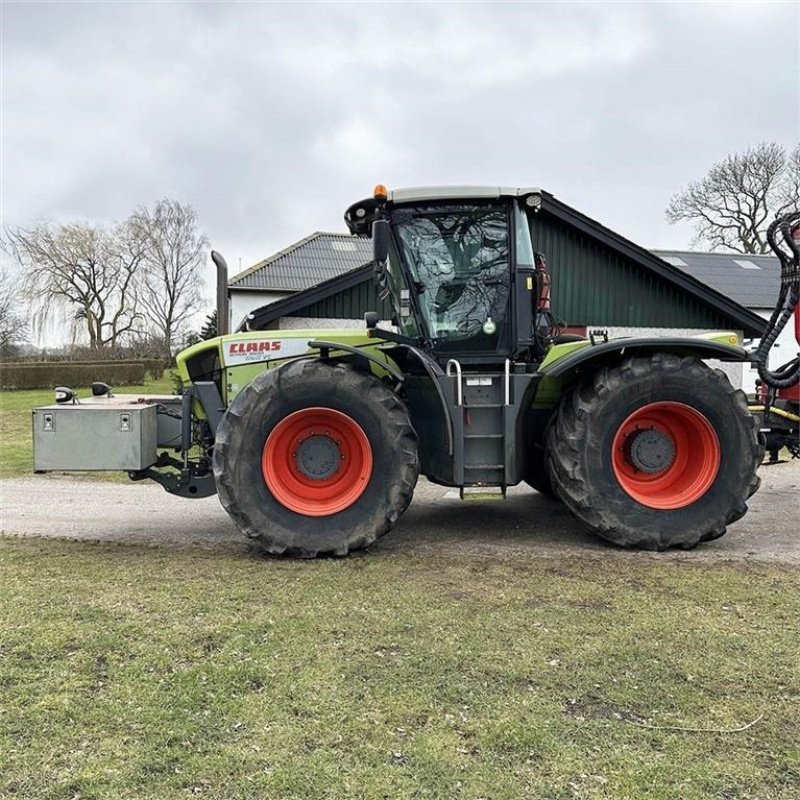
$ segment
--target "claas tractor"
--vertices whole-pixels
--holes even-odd
[[[546,255],[538,252],[528,224],[543,202],[537,189],[442,187],[388,191],[379,185],[373,195],[348,207],[344,218],[352,235],[372,238],[378,292],[391,299],[394,315],[387,321],[367,312],[364,328],[338,331],[242,331],[195,344],[176,357],[183,392],[163,397],[114,396],[103,383],[95,387],[95,397],[78,401],[65,387],[59,404],[34,411],[35,469],[125,469],[133,480],[152,479],[182,498],[204,497],[215,493],[240,530],[270,553],[310,557],[364,549],[392,528],[410,504],[419,474],[439,485],[458,489],[462,497],[504,498],[508,488],[523,482],[567,507],[588,529],[618,545],[653,550],[688,548],[720,536],[746,512],[764,450],[745,396],[705,360],[746,361],[752,358],[731,331],[697,337],[590,339],[562,334],[550,304]]]

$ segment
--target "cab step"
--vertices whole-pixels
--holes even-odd
[[[506,488],[501,486],[470,486],[470,487],[460,487],[460,499],[467,501],[493,501],[506,499]]]

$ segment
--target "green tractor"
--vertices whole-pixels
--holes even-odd
[[[745,395],[703,360],[744,361],[751,359],[732,331],[677,338],[586,339],[561,334],[549,306],[549,279],[544,256],[535,251],[528,223],[543,201],[537,189],[446,187],[388,191],[378,186],[373,196],[350,206],[344,218],[352,235],[372,237],[376,276],[383,295],[391,298],[395,316],[386,322],[369,312],[362,331],[244,331],[199,343],[177,356],[184,392],[177,398],[139,398],[163,427],[130,477],[155,479],[176,495],[198,497],[215,493],[242,532],[271,553],[311,557],[321,554],[341,555],[368,546],[391,529],[410,504],[418,476],[469,495],[504,497],[508,487],[524,482],[561,503],[596,534],[621,546],[658,550],[691,547],[720,536],[747,511],[747,499],[757,490],[763,450]],[[163,452],[170,441],[174,455]]]

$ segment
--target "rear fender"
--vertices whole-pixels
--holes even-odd
[[[593,345],[589,342],[576,342],[553,346],[539,368],[542,379],[539,383],[533,405],[534,410],[553,409],[570,386],[602,366],[619,362],[623,357],[647,355],[658,352],[731,362],[750,362],[750,354],[738,344],[738,336],[732,332],[710,334],[700,337],[651,337],[618,339]]]
[[[664,337],[628,338],[609,341],[593,345],[589,342],[572,343],[554,346],[543,361],[539,371],[543,375],[550,377],[566,376],[573,371],[581,371],[587,367],[610,361],[617,361],[625,356],[664,352],[684,356],[694,356],[701,359],[713,359],[732,362],[743,362],[750,361],[750,354],[738,344],[738,338],[735,333],[714,335],[714,338],[688,337]],[[564,348],[564,352],[558,352],[559,348]]]

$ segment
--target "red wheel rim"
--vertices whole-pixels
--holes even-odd
[[[273,496],[288,509],[307,516],[324,516],[334,514],[348,508],[361,496],[369,481],[372,471],[372,451],[368,438],[360,426],[349,416],[339,411],[322,407],[312,407],[294,412],[279,422],[267,438],[262,455],[262,470],[264,479]]]
[[[612,446],[612,465],[614,474],[622,489],[635,500],[647,507],[666,510],[683,508],[695,502],[705,494],[714,482],[721,463],[721,449],[717,435],[707,418],[694,408],[677,402],[656,402],[641,407],[627,417],[615,434]]]

